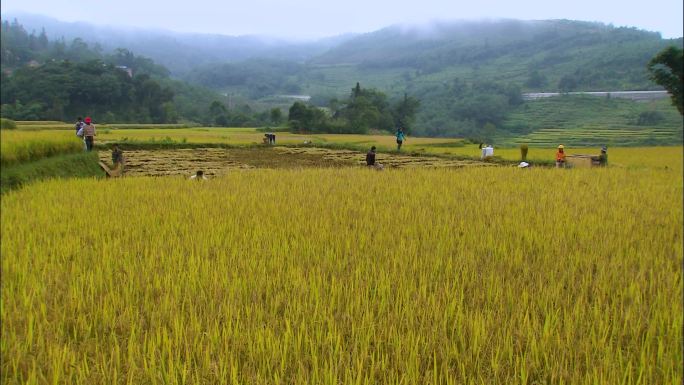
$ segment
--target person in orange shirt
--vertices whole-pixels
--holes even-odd
[[[566,161],[566,156],[564,152],[564,147],[562,144],[558,146],[558,149],[556,155],[556,166],[557,168],[561,167],[565,167]]]

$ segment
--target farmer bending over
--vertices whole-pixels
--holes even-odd
[[[118,144],[114,144],[112,150],[112,155],[111,153],[113,166],[115,168],[122,168],[124,163],[124,160],[123,151],[119,149]]]
[[[192,180],[196,180],[200,181],[203,180],[207,180],[207,179],[204,175],[203,171],[202,170],[198,170],[195,175],[193,175],[189,178]]]
[[[607,165],[607,147],[603,146],[601,150],[600,155],[591,157],[592,163],[592,165],[605,166]]]

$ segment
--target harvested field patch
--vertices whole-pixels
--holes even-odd
[[[376,157],[377,162],[387,167],[455,167],[478,166],[490,166],[493,164],[472,160],[462,160],[443,158],[433,156],[415,155],[407,155],[392,153],[378,153]],[[334,150],[322,148],[285,148],[282,147],[274,149],[285,153],[299,156],[302,155],[314,155],[319,158],[326,160],[345,162],[361,166],[365,165],[365,154],[356,151],[348,150]]]
[[[285,169],[300,168],[352,167],[365,165],[365,153],[348,150],[336,150],[320,148],[256,147],[250,148],[206,148],[163,150],[133,150],[125,151],[126,163],[126,175],[141,176],[189,175],[200,169],[210,176],[217,176],[236,169],[271,168]],[[387,167],[458,167],[491,166],[492,164],[469,160],[459,160],[428,156],[418,156],[378,153],[377,161]],[[102,151],[99,155],[102,161],[110,163],[110,152]]]

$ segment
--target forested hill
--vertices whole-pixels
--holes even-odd
[[[626,44],[659,44],[662,40],[659,33],[645,31],[634,28],[618,28],[601,23],[566,20],[548,20],[532,21],[510,20],[498,20],[494,21],[473,21],[437,22],[427,25],[401,26],[393,26],[362,35],[343,43],[314,59],[313,63],[328,64],[347,63],[392,66],[424,66],[427,61],[436,67],[485,61],[514,53],[518,57],[527,57],[544,52],[551,53],[559,53],[574,49],[583,49],[597,47],[606,48],[607,44],[616,45],[620,48]]]
[[[682,39],[662,39],[658,33],[591,22],[560,20],[525,21],[515,20],[437,22],[418,26],[393,26],[362,35],[347,35],[306,42],[296,42],[275,38],[178,33],[169,31],[133,30],[82,23],[67,23],[36,15],[19,15],[19,20],[28,31],[45,29],[51,40],[81,38],[92,44],[96,43],[106,51],[121,47],[150,58],[169,69],[172,76],[250,97],[262,97],[272,93],[307,93],[320,100],[333,96],[342,96],[357,80],[392,94],[401,94],[426,84],[438,84],[456,78],[518,83],[524,90],[543,91],[645,90],[659,88],[649,81],[645,66],[649,59],[667,45],[682,46]],[[15,15],[4,15],[5,21]]]
[[[291,41],[273,37],[247,36],[229,36],[216,34],[182,33],[160,30],[134,29],[80,22],[64,22],[44,16],[29,14],[3,15],[3,20],[11,21],[16,18],[29,32],[33,30],[37,34],[44,28],[51,41],[63,38],[68,41],[79,37],[91,44],[96,44],[104,50],[112,50],[122,47],[136,53],[150,58],[169,69],[174,76],[181,76],[203,64],[231,61],[239,61],[257,57],[301,62],[309,59],[354,36],[349,34],[312,41]]]
[[[412,27],[393,26],[354,38],[312,59],[309,64],[325,66],[345,64],[355,66],[359,71],[370,70],[400,71],[407,80],[419,75],[434,80],[457,76],[462,79],[477,78],[498,81],[516,82],[530,90],[558,90],[651,89],[655,87],[648,79],[645,65],[655,53],[670,44],[681,45],[683,40],[662,39],[658,33],[629,28],[618,28],[600,23],[562,20],[530,21],[501,20],[495,21],[436,23],[428,26]]]
[[[168,69],[143,56],[138,56],[123,47],[109,52],[105,51],[97,44],[90,45],[79,37],[69,41],[63,38],[51,40],[44,29],[29,32],[16,20],[11,23],[4,19],[0,36],[1,65],[0,72],[0,114],[5,118],[20,120],[48,120],[71,121],[77,116],[92,115],[100,122],[163,123],[192,122],[211,123],[216,117],[208,115],[211,106],[226,101],[224,97],[216,91],[192,85],[170,78]],[[224,124],[243,125],[264,125],[266,115],[253,113],[248,105],[240,105],[220,115]]]

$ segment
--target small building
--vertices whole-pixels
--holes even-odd
[[[118,66],[116,66],[116,68],[121,70],[127,73],[129,77],[133,78],[133,73],[132,69],[126,66],[120,65]]]

